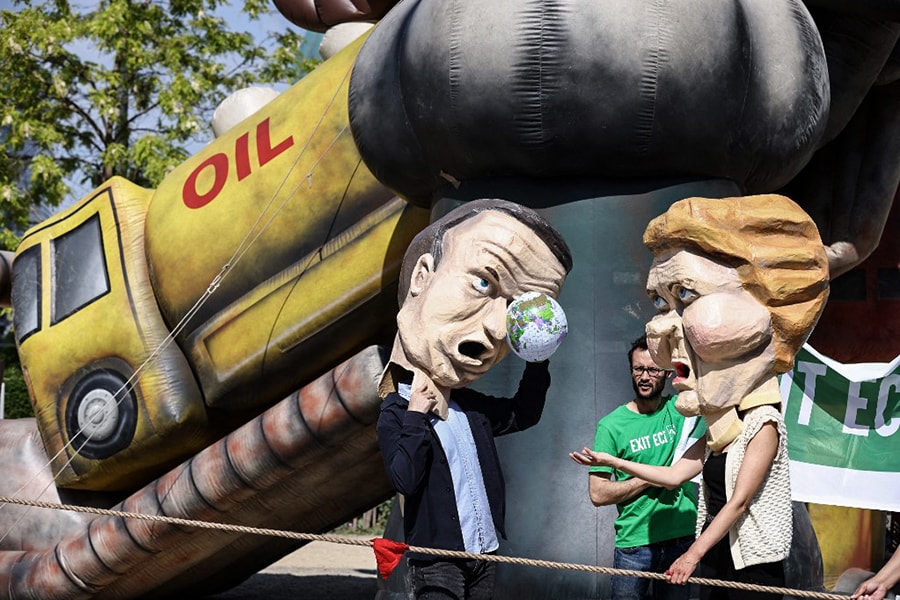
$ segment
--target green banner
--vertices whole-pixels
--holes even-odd
[[[820,354],[806,344],[797,355],[793,372],[781,376],[781,389],[791,463],[792,494],[794,500],[869,509],[900,511],[900,370],[900,356],[891,363],[842,364]]]

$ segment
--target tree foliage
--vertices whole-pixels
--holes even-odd
[[[247,85],[297,81],[312,65],[300,57],[301,34],[286,30],[259,44],[246,32],[216,15],[227,0],[102,0],[81,5],[64,0],[14,0],[15,9],[0,11],[0,143],[5,149],[0,161],[0,246],[14,250],[18,233],[29,225],[29,216],[34,206],[57,206],[69,191],[69,183],[95,187],[116,174],[145,187],[155,187],[169,170],[189,156],[189,147],[210,139],[208,124],[214,108],[230,93]],[[268,0],[244,0],[242,10],[247,19],[256,19],[271,6]]]
[[[6,364],[3,374],[4,390],[4,417],[9,419],[33,417],[34,413],[27,387],[22,372],[20,365],[17,360]]]

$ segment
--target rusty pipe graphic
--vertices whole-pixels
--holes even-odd
[[[384,363],[383,349],[372,345],[116,505],[114,510],[209,521],[308,531],[325,531],[391,495],[392,489],[384,474],[373,431],[380,404],[375,383]],[[99,516],[87,522],[84,534],[69,534],[54,547],[43,551],[0,551],[0,598],[15,600],[57,600],[135,598],[161,598],[193,591],[211,592],[230,587],[278,557],[303,544],[294,540],[272,545],[272,540],[229,532],[187,528],[160,522]]]

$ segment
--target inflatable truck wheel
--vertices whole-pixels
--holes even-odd
[[[74,388],[67,404],[65,418],[66,431],[74,452],[91,459],[101,459],[106,458],[128,447],[132,442],[136,428],[137,404],[133,391],[126,386],[127,382],[119,373],[108,370],[99,370],[91,373],[81,380]]]

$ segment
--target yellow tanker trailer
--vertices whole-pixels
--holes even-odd
[[[349,75],[360,43],[334,57],[171,172],[156,190],[143,189],[121,178],[113,178],[72,207],[27,231],[13,263],[13,302],[17,341],[39,428],[59,486],[95,490],[129,490],[200,449],[368,345],[392,326],[400,261],[409,241],[428,221],[427,211],[406,204],[378,183],[360,159],[349,130],[347,108]]]

